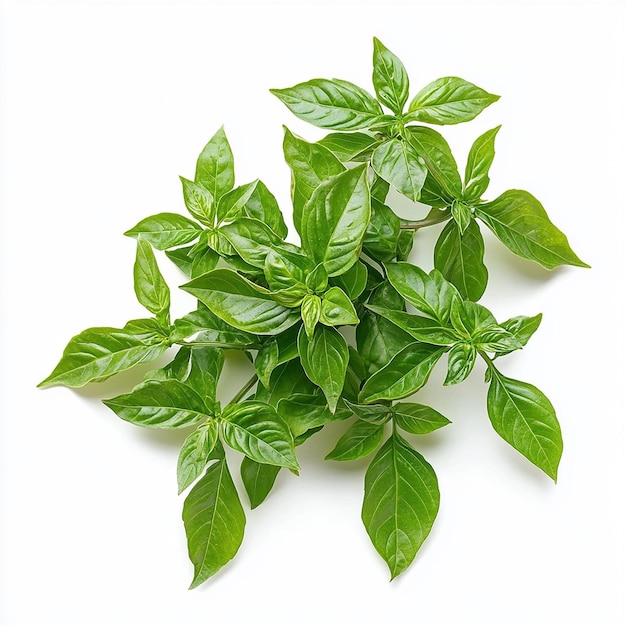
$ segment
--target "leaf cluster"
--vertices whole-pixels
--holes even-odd
[[[200,585],[234,557],[243,539],[246,517],[224,448],[241,453],[240,475],[252,509],[264,502],[282,468],[299,473],[296,448],[330,422],[346,421],[345,431],[325,458],[344,462],[371,456],[365,476],[362,520],[374,546],[395,578],[410,565],[435,522],[440,498],[436,472],[418,450],[419,438],[451,423],[434,408],[412,401],[442,358],[448,363],[443,385],[461,384],[481,359],[486,364],[487,414],[497,434],[555,481],[562,450],[561,430],[552,404],[536,386],[504,376],[495,361],[525,346],[540,324],[542,314],[499,320],[479,302],[488,282],[482,229],[487,228],[513,253],[550,269],[560,265],[585,266],[535,197],[526,191],[510,189],[494,199],[486,199],[499,126],[479,136],[471,147],[463,177],[445,138],[432,127],[468,122],[500,98],[463,79],[445,76],[426,85],[411,98],[408,74],[401,60],[374,38],[372,93],[346,80],[315,79],[271,92],[299,118],[332,132],[312,143],[284,129],[283,152],[292,177],[291,194],[296,235],[290,236],[276,198],[259,179],[236,187],[233,152],[221,127],[200,152],[193,179],[180,178],[187,215],[163,212],[143,219],[124,234],[135,239],[134,292],[149,314],[120,328],[89,328],[70,340],[57,366],[39,386],[79,387],[169,354],[169,364],[148,373],[138,387],[103,402],[123,420],[148,428],[186,429],[177,469],[179,494],[187,491],[182,513],[194,575],[191,586]],[[224,407],[216,391],[227,351],[245,352],[250,362],[250,379]],[[170,315],[170,289],[160,271],[155,251],[176,265],[188,280],[180,287],[197,300],[196,309],[173,321]],[[434,249],[433,270],[428,272],[409,261],[417,231],[443,223]],[[415,204],[415,220],[400,219],[394,210],[391,188]]]

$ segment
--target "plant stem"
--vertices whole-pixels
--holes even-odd
[[[235,396],[231,400],[228,405],[235,404],[239,402],[251,388],[255,385],[258,380],[258,377],[255,373],[243,386]]]
[[[222,342],[196,341],[181,341],[172,342],[178,345],[190,347],[212,347],[228,349],[235,349],[239,350],[244,349],[256,349],[259,347],[255,344],[250,344],[246,345]]]
[[[421,228],[438,224],[448,220],[451,215],[449,210],[444,210],[432,209],[427,217],[420,220],[411,221],[403,220],[400,225],[400,229],[413,230],[417,230]]]

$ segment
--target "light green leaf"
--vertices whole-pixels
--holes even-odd
[[[203,186],[187,179],[181,176],[180,178],[183,188],[183,193],[185,204],[189,212],[204,225],[212,227],[215,221],[215,201],[210,191]]]
[[[325,458],[326,460],[347,461],[359,459],[369,455],[377,449],[382,440],[384,432],[384,425],[358,420],[357,419],[341,437],[333,449]]]
[[[373,83],[379,100],[391,109],[394,114],[401,115],[409,94],[409,79],[405,68],[400,59],[384,46],[378,39],[374,37],[373,70]]]
[[[266,498],[274,485],[276,478],[280,470],[280,466],[270,465],[254,461],[244,456],[241,463],[240,472],[243,484],[250,501],[250,506],[253,509],[260,505]]]
[[[414,434],[427,434],[447,425],[451,422],[441,414],[432,408],[428,406],[416,403],[409,403],[401,402],[395,404],[393,408],[394,414],[394,421],[397,426],[407,432]]]
[[[255,218],[267,225],[272,231],[282,238],[286,237],[287,233],[287,227],[284,221],[283,215],[274,196],[268,189],[262,181],[257,180],[251,193],[248,197],[243,208],[243,215],[248,217]]]
[[[459,342],[451,348],[448,354],[448,366],[446,378],[444,382],[446,386],[460,383],[468,377],[474,366],[476,358],[476,349],[472,344],[464,342]]]
[[[521,346],[525,346],[534,333],[538,328],[542,319],[542,313],[532,317],[522,316],[515,317],[505,321],[500,326],[512,334],[519,342]],[[505,350],[499,350],[494,357],[506,355],[512,351],[510,348]]]
[[[495,155],[495,138],[501,126],[497,127],[488,131],[476,139],[470,150],[465,171],[463,197],[466,201],[472,203],[480,200],[483,193],[487,190],[489,183],[489,170],[493,162]]]
[[[221,348],[206,346],[193,347],[190,352],[190,368],[187,377],[184,379],[203,400],[204,404],[210,409],[215,406],[217,399],[217,386],[222,370],[224,362],[224,353]]]
[[[268,254],[274,247],[278,247],[284,244],[283,240],[262,222],[254,218],[243,217],[230,224],[220,227],[219,233],[225,237],[244,261],[253,266],[261,269],[265,268],[265,261]]]
[[[124,233],[124,235],[136,238],[140,236],[158,250],[164,250],[189,243],[197,239],[202,231],[201,227],[191,220],[181,215],[173,213],[161,213],[143,219],[134,227]]]
[[[338,287],[330,287],[323,295],[321,299],[321,305],[319,321],[328,326],[355,325],[359,322],[355,309],[349,297],[343,290]]]
[[[380,141],[375,137],[368,134],[357,132],[349,133],[343,132],[329,134],[316,143],[330,150],[342,163],[353,162],[361,162],[369,160],[373,147]]]
[[[313,337],[314,330],[317,324],[320,320],[322,304],[320,297],[314,294],[307,294],[303,299],[301,305],[301,317],[304,324],[304,328],[309,339]]]
[[[365,477],[365,492],[362,511],[362,520],[374,546],[389,567],[392,579],[402,573],[411,563],[431,530],[438,511],[440,497],[437,478],[431,465],[403,439],[395,433],[382,447],[371,462]]]
[[[200,184],[208,190],[216,203],[222,196],[233,188],[235,179],[233,153],[222,126],[206,145],[197,160],[195,176],[195,182]]]
[[[295,393],[279,401],[277,408],[278,413],[288,425],[294,437],[299,437],[311,430],[325,425],[331,422],[347,419],[352,415],[348,409],[338,407],[333,414],[330,410],[324,396],[319,393]]]
[[[170,290],[158,267],[151,245],[140,236],[137,239],[137,248],[134,266],[134,289],[138,300],[147,310],[155,315],[167,325],[169,325]]]
[[[299,326],[293,326],[281,334],[271,337],[265,341],[258,351],[254,361],[255,370],[260,381],[265,387],[269,387],[271,375],[275,368],[282,364],[298,357],[297,341],[297,337],[299,330]]]
[[[191,484],[197,480],[204,470],[208,463],[212,452],[218,440],[218,429],[216,421],[210,421],[199,427],[187,437],[182,446],[178,459],[177,470],[178,492],[180,494],[188,488]]]

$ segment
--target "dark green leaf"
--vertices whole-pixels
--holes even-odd
[[[259,379],[266,388],[270,385],[270,378],[272,373],[277,366],[287,362],[298,357],[297,342],[297,337],[299,330],[299,326],[294,326],[280,334],[270,338],[261,346],[254,361],[255,370]]]
[[[215,446],[218,439],[218,429],[216,421],[210,421],[205,424],[203,424],[187,437],[182,446],[178,459],[177,470],[178,492],[179,494],[186,490],[191,484],[197,480],[204,470],[209,461],[211,453]]]
[[[331,412],[335,412],[344,384],[349,357],[348,347],[345,339],[336,329],[322,325],[316,325],[313,337],[309,339],[306,333],[301,331],[298,338],[298,348],[302,365],[309,379],[321,388],[327,400]]]
[[[495,156],[495,138],[501,126],[497,127],[488,131],[476,139],[470,150],[465,171],[463,198],[470,203],[479,201],[483,193],[487,190],[489,183],[489,171]]]
[[[138,300],[145,308],[169,325],[170,290],[158,267],[152,248],[140,235],[137,239],[137,248],[134,266],[134,289]]]
[[[474,366],[476,358],[476,349],[471,343],[459,342],[452,347],[448,354],[448,365],[447,374],[443,385],[451,385],[460,383],[468,377]]]
[[[432,82],[422,89],[409,104],[409,113],[406,117],[407,120],[416,120],[427,123],[436,124],[455,124],[472,120],[485,108],[500,98],[496,95],[490,94],[475,85],[457,77],[443,77]]]
[[[191,220],[181,215],[173,213],[162,213],[143,219],[134,227],[124,233],[124,235],[136,238],[141,236],[155,248],[159,250],[164,250],[189,243],[197,239],[202,231],[201,227]]]
[[[327,404],[325,397],[319,393],[309,394],[295,393],[279,401],[277,410],[279,414],[288,425],[294,437],[298,437],[311,430],[332,422],[347,419],[352,414],[349,410],[339,407],[332,413]]]
[[[187,538],[189,557],[194,566],[194,577],[190,588],[195,588],[213,575],[235,556],[242,542],[246,519],[241,503],[227,466],[226,459],[223,458],[210,466],[203,477],[196,484],[185,499],[182,515]]]
[[[364,235],[370,218],[370,199],[367,181],[367,168],[364,164],[338,175],[323,183],[316,189],[305,208],[302,225],[302,246],[316,263],[323,263],[329,276],[339,275],[346,271],[358,260]]]
[[[195,176],[195,182],[202,185],[208,190],[216,203],[222,196],[233,188],[235,179],[233,153],[222,126],[215,134],[206,145],[197,160]]]
[[[394,188],[414,202],[419,201],[422,188],[427,175],[427,170],[424,160],[410,143],[401,139],[392,138],[377,146],[373,152],[371,163],[374,170],[380,177],[390,183]]]
[[[347,81],[341,80],[313,79],[290,88],[269,90],[276,96],[298,117],[303,120],[319,127],[338,130],[357,130],[370,127],[381,117],[382,111],[379,104],[373,96],[361,88]]]
[[[384,432],[384,425],[358,420],[357,420],[338,441],[334,449],[324,458],[327,460],[346,461],[359,459],[369,455],[380,445]]]
[[[282,332],[297,322],[298,312],[276,303],[266,291],[229,269],[216,269],[195,279],[180,287],[196,297],[216,315],[239,330],[262,335],[273,335]]]
[[[319,319],[320,322],[329,326],[353,325],[359,322],[355,309],[350,299],[343,290],[338,287],[330,287],[323,295],[321,299],[321,307]]]
[[[427,434],[435,430],[445,426],[451,422],[445,417],[435,410],[428,406],[415,403],[405,403],[401,402],[395,404],[393,408],[394,412],[394,420],[396,425],[407,432],[414,434]]]
[[[563,264],[589,268],[572,250],[565,235],[551,222],[540,202],[529,193],[521,190],[510,190],[505,192],[495,200],[476,207],[476,214],[511,251],[524,258],[532,260],[549,269]]]
[[[553,406],[545,395],[533,385],[505,377],[491,365],[492,376],[487,398],[487,405],[489,417],[494,428],[499,435],[529,460],[556,481],[558,468],[563,446],[560,428]]]
[[[409,255],[412,250],[414,242],[414,231],[410,230],[401,230],[399,234],[398,239],[396,251],[397,261],[406,261]]]
[[[365,161],[369,160],[372,148],[380,141],[377,138],[367,134],[358,132],[350,133],[340,132],[338,133],[331,133],[317,142],[320,145],[330,150],[343,163],[354,161]]]
[[[299,360],[291,360],[281,365],[277,366],[271,375],[270,379],[270,383],[266,388],[262,385],[258,385],[255,395],[255,399],[269,404],[275,408],[283,398],[291,398],[295,393],[310,394],[314,394],[319,391],[315,385],[310,381],[301,365]]]
[[[486,288],[488,279],[488,271],[483,262],[484,248],[484,243],[480,229],[475,220],[471,220],[462,236],[457,226],[452,220],[444,226],[435,246],[434,257],[435,268],[439,270],[445,278],[456,287],[463,298],[476,301],[481,298]]]
[[[183,193],[185,204],[189,212],[204,225],[212,227],[215,222],[215,201],[210,191],[206,187],[180,176],[183,188]]]
[[[277,476],[280,470],[280,466],[270,465],[254,461],[244,456],[241,463],[241,467],[240,471],[243,484],[250,501],[251,508],[254,509],[264,501],[274,485]]]
[[[350,300],[354,301],[362,294],[366,287],[368,276],[368,271],[366,266],[360,261],[358,261],[345,272],[338,276],[335,276],[332,280],[332,284],[338,287],[348,294]]]
[[[261,463],[286,467],[295,471],[300,469],[295,455],[293,438],[286,424],[279,416],[274,408],[262,402],[254,401],[245,401],[237,404],[232,404],[226,407],[222,414],[222,432],[225,443],[251,459]]]
[[[399,234],[400,234],[400,220],[394,212],[387,206],[372,197],[371,206],[371,217],[363,241],[363,247],[367,254],[373,258],[380,261],[391,261],[396,257]]]
[[[394,114],[401,115],[409,94],[409,79],[405,68],[400,59],[384,46],[378,39],[374,37],[373,72],[373,83],[379,100],[391,109]]]
[[[365,477],[365,492],[362,511],[363,522],[374,547],[387,563],[393,579],[405,570],[412,562],[431,529],[438,511],[440,497],[437,478],[431,465],[403,439],[395,433],[382,447],[371,462]]]

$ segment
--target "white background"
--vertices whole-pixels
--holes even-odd
[[[367,3],[258,4],[216,3],[34,3],[5,1],[0,18],[2,154],[0,255],[2,263],[0,623],[6,626],[254,625],[605,626],[625,624],[624,338],[625,12],[623,2],[578,2],[546,7],[537,2],[505,7],[489,3],[474,8]],[[249,514],[245,541],[236,559],[209,583],[192,592],[185,590],[191,579],[174,473],[181,434],[145,432],[117,419],[98,399],[126,391],[139,379],[133,374],[76,392],[64,389],[36,390],[35,385],[51,371],[70,336],[91,325],[120,325],[143,314],[132,293],[133,242],[121,234],[148,214],[184,210],[178,174],[192,178],[197,153],[223,123],[235,153],[238,184],[260,177],[288,210],[290,176],[281,156],[282,124],[312,141],[323,133],[297,120],[267,91],[316,77],[341,77],[371,89],[371,39],[375,34],[404,61],[412,81],[412,94],[438,76],[459,75],[503,97],[472,123],[444,129],[462,168],[472,138],[502,122],[489,197],[511,188],[527,189],[537,196],[591,270],[565,268],[549,273],[508,253],[497,241],[487,238],[491,283],[482,301],[500,318],[543,311],[545,320],[527,349],[502,361],[504,373],[536,384],[552,399],[562,424],[565,446],[557,487],[495,436],[487,419],[481,366],[464,385],[443,389],[441,367],[420,396],[455,422],[435,435],[413,439],[438,472],[443,501],[435,528],[410,570],[390,584],[386,566],[373,549],[359,519],[365,462],[342,464],[322,461],[345,426],[332,427],[300,449],[301,477],[282,473],[268,502]],[[419,235],[415,260],[428,267],[436,231]],[[175,296],[175,314],[184,314],[194,303],[182,293]],[[244,380],[243,362],[234,360],[225,374]],[[221,391],[227,400],[235,386],[226,384]],[[173,287],[184,280],[168,270]]]

